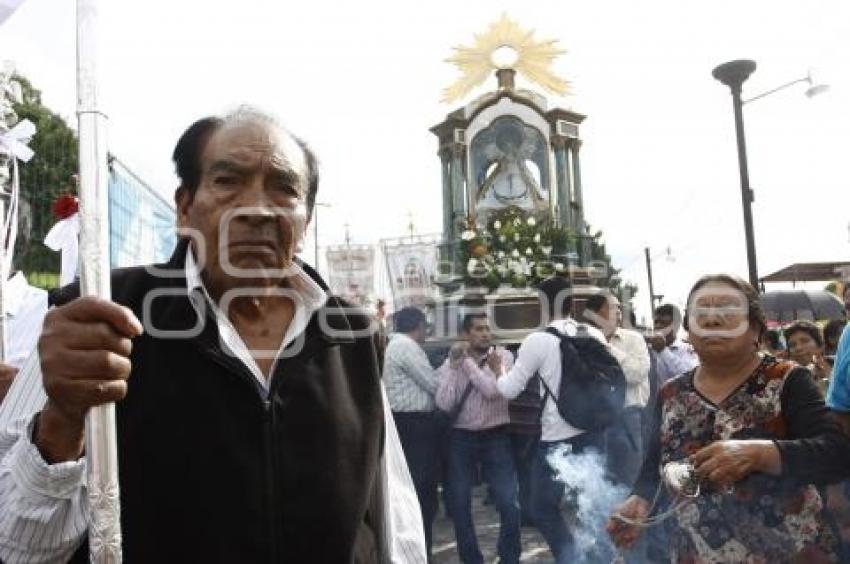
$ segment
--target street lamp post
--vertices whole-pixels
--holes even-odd
[[[653,315],[655,308],[655,304],[656,296],[654,290],[652,271],[650,252],[649,247],[645,247],[645,252],[647,273],[649,290],[650,303],[650,307],[649,314],[651,319]]]
[[[749,182],[748,166],[742,114],[743,105],[765,97],[800,83],[808,83],[809,87],[804,93],[811,98],[828,90],[829,86],[825,84],[815,84],[810,72],[804,77],[796,79],[764,92],[746,100],[741,99],[742,85],[756,68],[756,63],[751,60],[735,60],[717,66],[712,73],[713,77],[730,88],[733,100],[733,108],[735,121],[742,200],[749,276],[749,281],[755,289],[759,290],[759,282],[755,246],[752,213],[752,203],[754,199],[754,194],[750,187]]]
[[[755,246],[752,213],[752,204],[754,196],[749,184],[749,179],[742,111],[743,104],[741,96],[743,82],[749,77],[756,68],[756,62],[749,60],[735,60],[720,65],[713,70],[712,76],[730,88],[733,100],[733,107],[736,132],[739,168],[748,264],[749,281],[754,288],[759,289]]]
[[[665,295],[662,294],[655,294],[654,287],[652,265],[653,259],[658,258],[659,254],[652,258],[649,246],[645,248],[645,253],[647,274],[649,290],[650,304],[650,320],[653,317],[656,306],[656,301],[661,301]],[[674,262],[675,260],[672,253],[671,247],[668,246],[664,252],[669,262]]]

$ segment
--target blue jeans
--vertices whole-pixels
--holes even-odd
[[[518,482],[519,502],[523,525],[531,525],[533,520],[531,506],[531,470],[540,438],[540,434],[531,434],[511,433],[510,436]]]
[[[565,485],[554,478],[554,473],[546,459],[547,455],[559,445],[568,444],[572,446],[572,452],[579,453],[588,448],[593,448],[604,452],[604,438],[598,433],[584,433],[571,439],[551,442],[540,441],[532,468],[532,489],[531,500],[535,525],[541,532],[558,564],[566,564],[579,561],[574,551],[574,538],[567,526],[561,511],[561,504],[565,489]]]
[[[496,507],[500,514],[500,531],[498,543],[498,553],[502,564],[518,563],[521,552],[520,533],[520,513],[517,497],[517,480],[512,453],[510,439],[505,427],[481,431],[452,430],[450,438],[447,483],[450,511],[454,524],[460,560],[465,564],[483,564],[483,557],[479,548],[472,516],[472,492],[477,464],[482,466],[484,477],[491,489]]]

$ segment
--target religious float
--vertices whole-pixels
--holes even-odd
[[[507,345],[517,345],[528,333],[541,327],[541,310],[534,284],[555,274],[571,278],[576,292],[576,308],[582,308],[583,296],[620,285],[597,234],[592,236],[585,215],[580,163],[581,140],[578,129],[585,116],[568,109],[548,106],[547,99],[537,92],[516,88],[517,75],[553,94],[566,95],[570,85],[551,71],[552,61],[563,52],[554,40],[540,40],[504,15],[483,34],[477,35],[473,47],[457,46],[448,61],[457,66],[462,76],[444,91],[444,102],[456,103],[495,72],[497,88],[448,113],[443,121],[429,129],[437,138],[442,173],[443,229],[433,281],[438,290],[428,305],[433,325],[432,346],[444,345],[459,337],[462,315],[475,311],[487,311],[497,340]]]
[[[457,46],[448,61],[458,67],[461,77],[444,91],[444,103],[457,103],[494,74],[498,87],[449,112],[443,121],[429,129],[437,137],[442,179],[442,233],[431,235],[416,235],[411,216],[410,235],[381,241],[379,250],[353,245],[346,236],[346,245],[327,250],[330,287],[353,302],[369,307],[374,261],[385,264],[394,311],[413,304],[427,312],[433,328],[427,348],[441,351],[460,336],[462,316],[473,311],[487,311],[497,340],[510,347],[518,344],[529,332],[541,328],[542,316],[535,284],[555,274],[570,278],[574,283],[576,312],[580,314],[586,296],[603,288],[616,292],[627,305],[633,288],[621,285],[598,233],[592,233],[585,216],[580,160],[581,139],[578,128],[586,117],[570,109],[550,107],[544,94],[517,87],[517,76],[557,96],[569,93],[568,84],[551,70],[552,61],[563,52],[554,40],[540,40],[503,14],[484,34],[477,35],[473,47]]]

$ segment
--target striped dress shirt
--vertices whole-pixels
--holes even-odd
[[[473,431],[485,430],[510,423],[508,400],[501,395],[497,386],[497,377],[485,362],[483,368],[479,366],[485,358],[483,356],[476,359],[466,357],[458,368],[451,368],[451,361],[448,357],[439,370],[440,383],[436,397],[436,403],[443,411],[450,411],[457,405],[468,383],[472,383],[473,387],[454,425],[455,428]],[[503,369],[508,370],[513,366],[513,355],[504,348],[496,348],[502,358]]]
[[[85,488],[85,458],[53,465],[46,464],[31,440],[33,415],[42,409],[47,398],[42,385],[39,359],[36,352],[29,358],[10,389],[6,399],[0,407],[0,560],[6,564],[24,564],[66,562],[80,545],[88,528],[89,512]],[[386,514],[384,534],[391,564],[427,563],[421,511],[385,394],[382,389],[386,438],[381,483]],[[257,378],[259,390],[267,390],[268,384],[241,338],[227,319],[212,302],[203,285],[191,250],[186,258],[186,278],[192,300],[192,307],[199,308],[198,299],[206,299],[215,316],[224,349],[244,363]],[[298,284],[293,284],[301,299],[296,301],[296,314],[280,348],[300,336],[313,312],[325,302],[324,291],[296,264]]]
[[[8,348],[5,352],[5,358],[0,361],[19,369],[21,368],[34,349],[43,324],[43,320],[48,308],[47,292],[41,289],[30,286],[22,273],[19,272],[9,280],[4,288],[4,306],[7,322],[5,327],[6,333],[6,343]]]
[[[694,368],[699,364],[699,360],[692,346],[679,338],[677,338],[672,344],[666,347],[658,354],[657,371],[660,385],[674,377],[689,371]]]
[[[437,390],[437,378],[425,352],[415,340],[403,333],[397,333],[391,337],[385,352],[383,379],[392,412],[430,412],[434,410],[435,404],[434,396]]]

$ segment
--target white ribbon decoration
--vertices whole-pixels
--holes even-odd
[[[61,255],[60,282],[61,286],[69,284],[75,280],[79,258],[79,244],[80,222],[79,212],[57,222],[49,231],[44,240],[44,244],[54,251],[59,251]]]
[[[16,239],[17,231],[19,200],[19,181],[18,160],[28,162],[35,154],[26,144],[36,132],[36,127],[31,121],[24,119],[7,132],[0,134],[0,150],[8,153],[11,157],[12,172],[11,183],[11,193],[6,217],[0,218],[2,229],[0,233],[0,252],[3,260],[0,264],[0,275],[5,280],[6,275],[11,271],[12,256]]]

